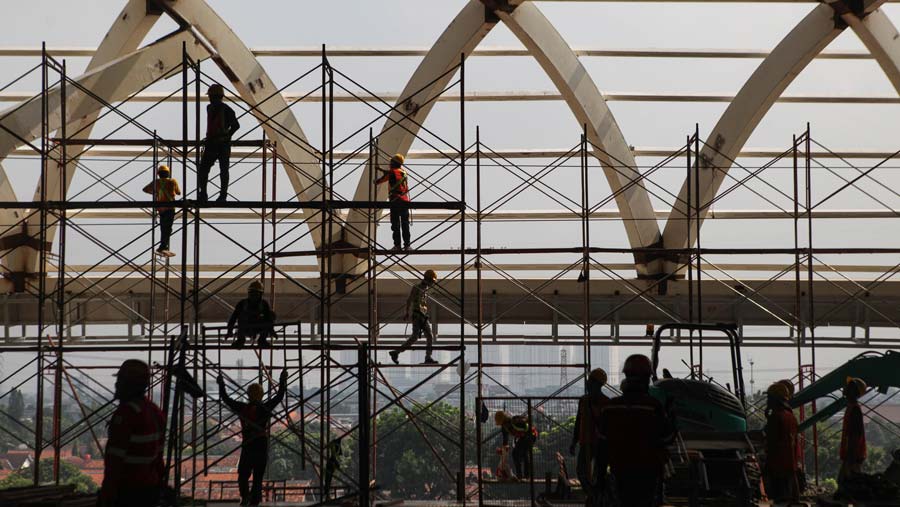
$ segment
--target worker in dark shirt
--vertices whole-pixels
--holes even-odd
[[[323,496],[326,500],[331,497],[331,488],[334,476],[340,469],[340,459],[343,455],[341,438],[335,438],[328,444],[327,453],[327,460],[325,470],[325,474]]]
[[[248,403],[238,402],[229,397],[225,389],[224,381],[221,375],[217,377],[220,400],[240,418],[242,440],[240,458],[238,466],[238,481],[241,500],[241,506],[258,506],[261,500],[262,484],[268,458],[268,435],[270,420],[274,410],[281,402],[286,392],[287,370],[282,370],[277,393],[267,401],[263,401],[263,390],[261,384],[251,384],[248,389]],[[253,475],[252,490],[249,486],[249,477]]]
[[[628,507],[653,507],[659,505],[659,492],[663,469],[667,459],[667,445],[674,440],[675,430],[662,404],[648,393],[653,366],[647,356],[637,354],[628,357],[622,370],[626,377],[622,387],[623,395],[611,399],[601,411],[599,435],[606,443],[610,468],[614,477],[619,504]]]
[[[257,343],[260,348],[271,347],[267,337],[276,335],[274,328],[275,315],[266,301],[262,297],[263,290],[261,282],[253,281],[248,288],[248,297],[237,304],[228,322],[227,337],[232,337],[236,323],[237,325],[237,336],[231,346],[235,348],[242,348],[247,338],[258,337]]]
[[[867,456],[867,448],[863,415],[859,401],[860,397],[866,392],[867,387],[864,381],[858,378],[849,378],[843,392],[848,403],[844,413],[842,428],[840,453],[841,467],[838,478],[839,487],[852,477],[862,472],[862,464]]]
[[[207,94],[211,103],[207,107],[207,128],[203,151],[198,169],[198,201],[205,202],[209,200],[207,189],[210,169],[218,160],[220,171],[220,191],[217,201],[222,203],[226,200],[229,181],[229,175],[231,144],[231,139],[233,135],[240,127],[233,109],[224,102],[224,88],[218,84],[214,84],[209,87]]]
[[[532,449],[537,439],[538,433],[526,416],[522,415],[511,416],[504,411],[497,411],[494,416],[495,424],[501,428],[502,438],[502,445],[505,447],[509,445],[509,436],[513,435],[514,441],[512,452],[512,456],[516,478],[523,479],[529,477],[531,473],[532,465],[530,458]]]
[[[598,368],[591,371],[588,377],[586,394],[579,399],[572,440],[570,447],[570,453],[574,455],[577,444],[578,450],[576,465],[576,473],[583,489],[587,496],[586,506],[596,506],[601,505],[606,483],[607,456],[605,442],[599,438],[599,422],[603,407],[609,402],[609,398],[601,391],[607,380],[607,374],[603,369]]]

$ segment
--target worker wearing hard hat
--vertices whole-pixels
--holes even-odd
[[[258,506],[261,500],[262,483],[268,459],[268,433],[270,420],[276,407],[281,403],[286,392],[287,370],[281,372],[277,393],[271,398],[263,402],[263,387],[255,382],[247,388],[248,403],[235,401],[227,394],[222,375],[216,377],[221,401],[240,418],[242,440],[240,457],[238,465],[238,483],[242,506],[247,505]],[[251,474],[253,478],[252,490],[249,484]]]
[[[410,213],[408,205],[410,201],[407,175],[403,165],[405,160],[404,155],[397,153],[390,160],[389,170],[385,171],[385,174],[375,180],[375,184],[388,183],[390,210],[391,229],[393,234],[393,250],[401,250],[401,232],[404,248],[408,250],[411,242],[410,235]]]
[[[203,152],[198,169],[198,182],[197,199],[202,202],[208,201],[207,187],[210,169],[218,161],[220,172],[220,190],[217,201],[223,203],[226,199],[228,190],[231,146],[231,139],[233,135],[240,127],[233,109],[224,102],[224,87],[219,84],[212,84],[207,91],[210,103],[207,107],[207,126]]]
[[[588,498],[587,505],[593,506],[601,505],[603,495],[605,490],[607,461],[606,443],[599,438],[599,426],[600,416],[603,408],[610,400],[602,391],[607,382],[607,374],[603,369],[598,368],[589,372],[586,389],[586,394],[579,399],[572,440],[570,446],[570,453],[574,454],[577,443],[578,451],[576,465],[576,474]]]
[[[509,445],[510,436],[514,437],[514,444],[511,452],[512,456],[515,476],[519,479],[524,479],[531,476],[533,465],[531,461],[531,453],[538,436],[537,430],[525,415],[512,416],[504,411],[497,411],[494,416],[495,425],[501,428],[502,444],[505,449]]]
[[[115,384],[115,397],[120,403],[109,422],[108,437],[104,457],[104,475],[99,500],[101,507],[122,506],[156,506],[163,486],[164,467],[163,454],[165,446],[165,418],[161,410],[146,397],[151,375],[149,367],[145,362],[133,358],[123,362],[118,371]]]
[[[247,339],[257,338],[257,343],[260,348],[272,346],[266,338],[277,336],[274,329],[275,315],[268,303],[262,298],[263,290],[262,284],[258,281],[252,281],[248,287],[248,297],[238,302],[228,322],[227,337],[233,336],[235,325],[237,323],[237,336],[231,346],[235,348],[243,348]]]
[[[407,350],[424,334],[426,338],[426,356],[423,364],[438,364],[432,357],[433,334],[429,317],[428,304],[429,292],[436,282],[437,276],[435,271],[429,269],[424,274],[422,281],[411,288],[406,304],[404,319],[412,322],[412,332],[408,339],[397,349],[389,353],[392,360],[395,364],[399,364],[399,354]]]
[[[154,196],[154,202],[159,203],[166,203],[173,202],[177,196],[181,193],[177,180],[171,176],[171,172],[169,167],[165,165],[160,165],[157,169],[157,178],[144,187],[143,191]],[[175,216],[175,207],[167,206],[156,208],[160,226],[160,236],[159,245],[157,252],[161,255],[170,257],[175,255],[170,250],[170,239]]]
[[[637,354],[626,359],[623,369],[626,378],[622,385],[622,395],[611,399],[601,411],[599,436],[606,443],[610,469],[614,477],[619,505],[647,507],[658,505],[661,480],[664,466],[667,460],[666,446],[674,440],[675,430],[662,404],[648,393],[653,367],[648,356]]]
[[[799,471],[798,423],[788,402],[792,396],[792,382],[790,389],[787,382],[779,381],[772,384],[767,390],[767,401],[765,435],[766,441],[766,459],[763,471],[763,478],[767,496],[774,502],[794,502],[799,500],[798,470]]]
[[[841,438],[840,457],[842,463],[838,478],[839,489],[849,479],[853,476],[861,473],[862,464],[867,456],[867,449],[863,415],[859,401],[867,389],[866,383],[861,378],[848,378],[843,391],[847,404],[844,414]]]

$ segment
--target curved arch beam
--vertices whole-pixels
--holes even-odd
[[[432,80],[458,63],[460,54],[471,52],[501,18],[532,54],[560,91],[579,123],[588,125],[588,135],[592,142],[605,151],[597,150],[595,154],[602,164],[612,191],[617,193],[616,202],[622,214],[629,243],[632,247],[646,247],[658,243],[660,235],[648,194],[643,184],[632,185],[631,181],[639,176],[633,155],[596,85],[573,51],[538,8],[531,1],[517,5],[506,5],[495,11],[486,11],[485,5],[476,0],[471,0],[448,27],[422,61],[396,103],[403,105],[389,116],[379,138],[380,151],[389,154],[408,151],[433,104],[422,103],[440,92],[450,81],[453,76],[445,76],[423,89]],[[355,199],[366,199],[373,175],[364,172],[355,195]],[[385,199],[387,190],[378,187],[376,199]],[[351,215],[351,223],[360,223],[365,217]],[[352,242],[363,238],[354,237],[343,238]],[[404,114],[410,114],[409,122],[402,119]],[[638,265],[639,273],[645,266]],[[624,164],[626,169],[616,169]]]
[[[701,204],[710,202],[717,193],[735,159],[754,130],[781,94],[818,54],[846,28],[845,24],[835,22],[836,13],[832,5],[844,6],[841,2],[834,4],[821,4],[815,7],[777,46],[752,74],[732,101],[707,139],[706,146],[701,149],[699,183]],[[687,214],[687,190],[685,182],[679,193],[678,199],[669,215],[663,234],[663,243],[666,248],[687,248],[690,244],[687,237],[696,238],[698,224],[693,220],[689,232],[685,218]],[[864,16],[875,11],[886,0],[866,0]],[[701,222],[710,209],[701,209]],[[668,264],[667,271],[676,269],[675,264]]]

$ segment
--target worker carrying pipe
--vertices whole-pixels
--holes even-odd
[[[231,147],[231,139],[233,135],[240,127],[234,111],[231,107],[224,103],[224,87],[219,84],[212,84],[208,89],[207,93],[210,103],[207,107],[207,127],[203,150],[198,168],[198,200],[206,203],[209,199],[207,189],[210,169],[218,161],[220,172],[220,191],[216,202],[224,202],[227,198],[228,189]]]
[[[146,397],[151,375],[149,366],[145,362],[135,359],[128,359],[122,363],[116,375],[115,398],[120,402],[109,423],[108,436],[104,457],[104,475],[98,503],[101,507],[149,507],[158,505],[163,486],[164,468],[163,454],[165,446],[165,417],[160,408]]]
[[[412,332],[408,339],[396,350],[390,351],[389,355],[395,364],[399,364],[399,354],[409,349],[424,334],[426,338],[426,356],[422,364],[437,364],[432,355],[432,350],[434,338],[428,313],[428,304],[429,292],[436,282],[437,276],[435,271],[428,270],[424,273],[422,281],[411,288],[406,304],[404,319],[412,321]]]
[[[586,394],[579,399],[572,440],[569,449],[571,454],[575,454],[576,444],[578,448],[576,462],[576,474],[587,496],[586,507],[600,506],[603,502],[606,480],[606,471],[608,463],[606,445],[599,437],[599,423],[602,410],[610,400],[602,391],[607,382],[607,374],[601,367],[591,371],[588,376],[586,388]]]
[[[238,467],[238,483],[242,506],[258,506],[261,500],[262,482],[268,459],[268,434],[270,422],[273,412],[283,399],[286,392],[287,370],[281,372],[277,393],[271,398],[263,402],[263,387],[257,383],[252,384],[247,388],[248,403],[234,401],[226,391],[223,378],[220,374],[216,379],[219,389],[220,399],[229,409],[239,416],[241,427],[241,452]],[[252,489],[248,486],[251,474],[253,478]]]
[[[767,390],[766,424],[765,428],[766,456],[763,479],[767,496],[774,502],[798,502],[800,494],[798,479],[799,468],[798,423],[789,403],[793,390],[782,380],[771,385]]]
[[[622,385],[622,395],[612,399],[601,409],[599,436],[607,447],[609,465],[614,478],[619,505],[633,507],[649,507],[659,505],[661,482],[664,466],[668,460],[667,447],[675,438],[675,428],[661,403],[648,393],[652,371],[651,360],[646,356],[636,353],[626,359],[623,369],[626,378]]]
[[[861,378],[847,378],[843,393],[848,403],[844,413],[841,438],[840,457],[842,463],[838,478],[838,484],[839,488],[855,475],[862,473],[862,465],[867,456],[867,449],[863,415],[859,400],[866,391],[868,387]]]
[[[398,153],[393,156],[390,161],[389,169],[386,171],[377,166],[376,169],[385,173],[374,181],[376,185],[384,183],[389,183],[390,220],[393,237],[393,249],[398,252],[401,248],[401,232],[404,249],[409,250],[411,242],[410,229],[409,190],[407,173],[403,166],[405,159],[403,155]]]
[[[175,201],[176,196],[182,194],[177,180],[171,176],[171,172],[169,167],[165,165],[160,165],[157,169],[157,176],[156,180],[149,183],[143,188],[143,192],[150,194],[154,196],[154,203],[171,202]],[[170,250],[170,239],[175,216],[175,208],[168,206],[156,208],[156,212],[158,216],[160,229],[160,236],[159,245],[157,252],[161,255],[168,257],[175,256]]]
[[[515,474],[518,479],[525,479],[532,475],[533,464],[531,460],[531,453],[538,436],[538,432],[525,415],[512,416],[504,411],[497,411],[494,416],[495,425],[500,427],[502,436],[502,445],[505,449],[509,444],[510,435],[515,439],[512,449],[512,456]]]
[[[266,348],[271,346],[267,338],[276,336],[274,328],[275,315],[267,301],[262,298],[263,286],[259,281],[252,281],[248,287],[248,297],[238,302],[228,322],[227,338],[233,337],[235,325],[237,325],[237,337],[230,347],[237,348],[242,348],[248,338],[252,340],[256,337],[258,348]]]

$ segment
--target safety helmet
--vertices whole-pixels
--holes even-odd
[[[263,389],[261,385],[257,383],[254,383],[249,386],[247,390],[249,401],[253,402],[257,402],[262,400],[263,394]]]
[[[633,354],[626,359],[623,369],[623,373],[628,377],[650,377],[652,374],[652,365],[650,360],[647,356],[640,354]]]
[[[501,426],[507,422],[511,418],[506,412],[502,411],[497,411],[494,416],[495,425]]]
[[[118,382],[137,388],[145,389],[149,386],[151,374],[149,366],[143,361],[136,359],[128,359],[122,363],[116,375]]]
[[[404,164],[405,160],[405,158],[402,154],[398,153],[391,157],[391,163],[395,164],[400,165]]]
[[[424,277],[422,277],[426,280],[436,281],[437,279],[437,275],[435,271],[430,269],[424,273]]]
[[[216,83],[211,85],[210,85],[207,91],[207,96],[225,97],[224,87],[220,84]]]
[[[848,377],[846,383],[845,394],[855,394],[856,397],[860,397],[865,393],[868,388],[864,380],[860,378]]]
[[[157,172],[161,177],[164,173],[165,177],[168,177],[171,173],[170,168],[166,165],[162,164],[164,165],[160,165],[157,169]]]
[[[588,380],[596,382],[600,384],[601,386],[606,385],[608,378],[607,373],[601,368],[596,368],[591,371],[588,376]]]
[[[789,397],[793,397],[795,393],[795,387],[792,381],[788,379],[783,379],[778,381],[778,383],[780,383],[786,386],[788,390],[789,396]]]
[[[252,293],[254,292],[259,293],[263,293],[263,287],[261,282],[257,281],[254,281],[249,284],[248,289],[248,293]]]
[[[788,388],[783,382],[779,381],[770,385],[767,390],[767,396],[773,398],[784,401],[786,401],[791,397],[790,392]]]

